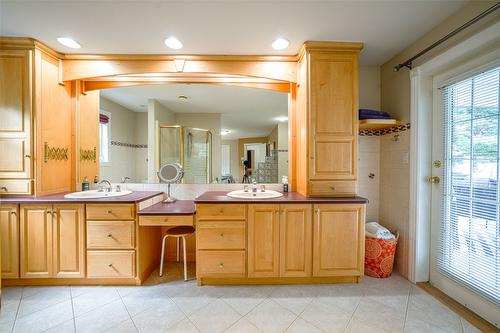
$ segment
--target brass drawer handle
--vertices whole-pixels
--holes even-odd
[[[0,186],[0,190],[6,192],[8,192],[8,188],[4,186],[2,186],[1,188]]]
[[[17,213],[15,211],[11,211],[10,214],[12,215],[17,216]]]
[[[109,265],[108,263],[108,267],[111,267],[109,268],[113,267],[113,265],[111,262]]]
[[[224,234],[222,233],[220,233],[220,237],[224,237]]]
[[[168,222],[169,220],[170,219],[166,218],[165,217],[164,222]]]
[[[224,263],[220,263],[219,267],[222,268],[224,267]]]
[[[106,213],[108,214],[112,214],[112,210],[107,210]]]
[[[221,214],[225,213],[224,212],[224,209],[220,209],[219,212]]]
[[[110,238],[113,237],[111,233],[106,236]]]
[[[330,186],[330,189],[334,191],[337,189],[333,186]]]

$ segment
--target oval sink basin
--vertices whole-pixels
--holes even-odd
[[[114,191],[110,192],[100,192],[96,190],[91,190],[89,191],[85,191],[70,193],[65,195],[64,197],[70,199],[85,199],[102,198],[117,197],[127,195],[132,193],[132,191],[126,190],[125,190],[118,192]]]
[[[283,196],[283,194],[279,192],[271,190],[267,190],[263,192],[259,190],[258,191],[254,193],[250,191],[246,192],[243,190],[238,190],[227,193],[227,196],[234,198],[249,199],[266,199],[277,198]]]

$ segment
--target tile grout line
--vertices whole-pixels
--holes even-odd
[[[16,313],[13,324],[11,329],[11,333],[13,333],[15,329],[19,313],[21,304],[23,298],[24,292],[25,287],[22,287],[21,296],[16,312]]]
[[[193,326],[198,332],[201,332],[198,327],[194,324],[179,305],[174,301],[170,295],[167,295],[167,296],[174,305],[178,308],[181,313],[183,313],[186,318]],[[182,321],[183,320],[181,320],[176,323],[177,324],[172,325],[172,326],[176,325]]]
[[[346,332],[349,327],[349,326],[351,323],[358,308],[361,302],[361,298],[363,298],[363,295],[358,302],[353,312],[352,313],[350,318],[348,322],[343,331],[343,333],[347,333]]]
[[[408,312],[410,301],[411,293],[411,289],[412,291],[413,286],[411,285],[408,291],[406,306],[405,313],[405,317],[404,319],[402,332],[404,332],[406,328],[406,324],[408,316]]]
[[[75,312],[72,293],[72,288],[73,287],[69,286],[70,294],[71,303],[73,316],[73,324],[75,332],[75,333],[77,332],[76,323]]]
[[[296,317],[292,322],[283,332],[285,332],[292,326],[305,310],[312,302],[314,298],[312,298],[308,303],[304,309],[297,315],[296,316]],[[313,325],[312,325],[312,326],[316,327]],[[290,309],[289,311],[291,312]]]
[[[117,293],[118,294],[123,305],[129,316],[129,318],[132,322],[136,331],[136,332],[140,332],[139,331],[125,303],[121,294],[118,289],[114,288],[114,289]],[[121,322],[117,325],[116,326],[120,325],[122,323],[126,321],[124,320],[125,321]]]

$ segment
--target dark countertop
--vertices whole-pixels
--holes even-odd
[[[147,215],[145,216],[158,215],[194,215],[196,211],[196,208],[193,200],[178,200],[173,203],[164,203],[160,202],[144,209],[138,211],[138,215],[142,216]]]
[[[208,203],[212,204],[217,203],[286,203],[308,203],[312,204],[315,203],[348,204],[363,204],[368,203],[368,199],[359,196],[353,197],[307,197],[296,192],[283,193],[282,197],[266,199],[248,199],[232,198],[227,196],[225,191],[210,191],[204,193],[195,199],[194,203]]]
[[[52,203],[56,204],[83,203],[137,203],[149,199],[158,195],[163,194],[163,192],[157,191],[134,191],[130,194],[118,197],[102,198],[96,198],[92,199],[88,198],[82,199],[83,198],[74,199],[64,198],[65,193],[61,193],[49,195],[39,196],[11,197],[4,197],[0,198],[0,203],[25,204],[35,204]]]

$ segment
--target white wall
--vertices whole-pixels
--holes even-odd
[[[241,162],[238,150],[239,148],[237,139],[233,140],[221,140],[221,144],[226,144],[230,145],[230,162],[231,174],[233,177],[235,182],[237,183],[241,182],[242,175],[240,174],[240,170],[239,166]]]
[[[137,144],[144,145],[148,145],[148,114],[145,112],[135,112],[135,139]],[[148,176],[147,168],[148,162],[148,148],[137,148],[135,156],[136,172],[135,178],[137,182],[147,182]]]
[[[278,145],[277,149],[282,150],[286,150],[286,152],[278,152],[278,182],[281,182],[282,176],[288,176],[288,163],[289,159],[288,144],[288,122],[279,122],[278,125],[278,141],[277,145]]]

